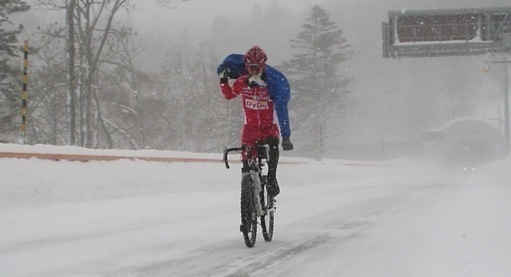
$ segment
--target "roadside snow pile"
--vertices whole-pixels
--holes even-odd
[[[239,190],[240,172],[239,158],[232,157],[232,168],[228,171],[220,161],[221,154],[206,154],[164,151],[156,151],[90,150],[74,147],[36,146],[23,146],[0,144],[0,152],[16,152],[25,151],[45,153],[93,153],[131,155],[190,157],[208,159],[214,156],[219,162],[158,162],[124,159],[112,161],[57,161],[32,158],[28,159],[0,158],[0,167],[2,179],[0,183],[0,207],[19,206],[28,206],[66,202],[77,202],[160,194],[165,193],[177,195],[184,193],[235,191]],[[472,172],[465,172],[461,169],[447,169],[434,164],[406,159],[382,163],[335,160],[316,161],[304,159],[287,158],[283,161],[295,161],[291,163],[282,162],[279,166],[278,178],[283,190],[291,186],[317,186],[321,183],[337,183],[341,185],[372,184],[380,186],[391,184],[415,185],[426,181],[441,184],[454,178],[463,182],[492,183],[508,185],[510,177],[511,158],[482,165]]]

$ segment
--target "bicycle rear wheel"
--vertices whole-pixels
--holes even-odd
[[[252,185],[252,176],[247,174],[243,177],[241,187],[241,219],[242,225],[239,230],[243,233],[244,241],[247,247],[253,247],[255,244],[257,232],[257,218]]]
[[[275,210],[269,208],[270,204],[271,203],[269,202],[274,200],[268,195],[266,190],[264,189],[261,193],[261,203],[263,207],[265,207],[265,213],[264,215],[260,217],[262,233],[265,240],[266,241],[268,242],[272,241],[273,234],[274,228],[274,212]],[[265,202],[265,201],[267,202],[265,206]]]

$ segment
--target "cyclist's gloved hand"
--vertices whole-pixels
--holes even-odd
[[[290,139],[291,138],[283,138],[282,141],[282,147],[284,151],[294,150],[293,149],[293,144]]]
[[[229,68],[225,66],[223,64],[218,67],[217,72],[220,79],[220,83],[227,83],[229,78],[229,72],[230,74]]]

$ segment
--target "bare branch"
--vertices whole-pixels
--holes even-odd
[[[173,9],[177,7],[175,5],[171,6],[171,4],[172,0],[156,0],[157,3],[161,6],[166,8]],[[190,0],[182,0],[183,2],[188,1]]]

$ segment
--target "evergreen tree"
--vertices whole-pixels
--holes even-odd
[[[327,122],[334,117],[338,117],[340,108],[343,103],[343,95],[348,92],[349,78],[340,75],[340,65],[350,57],[350,47],[342,32],[330,18],[329,12],[317,5],[312,8],[310,16],[306,19],[306,23],[302,25],[303,29],[292,42],[292,48],[297,50],[290,61],[284,63],[284,69],[287,74],[293,90],[293,96],[291,104],[291,111],[294,137],[302,141],[296,141],[306,150],[305,154],[318,158],[323,157],[324,144],[328,136]]]
[[[2,0],[0,3],[0,85],[0,132],[3,134],[16,128],[12,122],[13,118],[16,114],[16,94],[21,89],[16,86],[16,77],[19,72],[19,67],[13,65],[20,65],[12,61],[14,57],[20,56],[16,49],[20,49],[17,36],[23,29],[23,25],[15,26],[9,18],[11,14],[26,11],[30,8],[26,3],[20,0]]]

